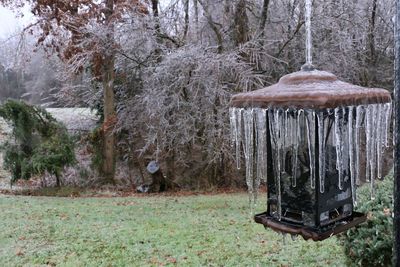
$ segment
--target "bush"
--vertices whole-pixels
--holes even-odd
[[[390,266],[392,262],[393,230],[393,220],[392,216],[393,208],[393,176],[387,176],[385,180],[376,184],[376,196],[374,200],[371,200],[370,185],[366,184],[358,190],[358,206],[357,211],[367,214],[367,222],[361,224],[341,235],[339,238],[343,243],[349,266]]]
[[[34,175],[42,175],[46,172],[56,177],[56,184],[60,187],[60,175],[64,168],[75,162],[74,145],[64,126],[59,123],[48,113],[44,110],[19,101],[9,100],[0,107],[0,117],[3,117],[12,127],[12,139],[5,143],[1,148],[4,153],[4,168],[10,171],[12,175],[11,183],[21,179],[29,179]]]

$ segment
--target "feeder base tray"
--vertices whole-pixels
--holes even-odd
[[[326,239],[334,235],[344,232],[353,227],[366,221],[366,215],[358,212],[353,212],[352,216],[345,218],[344,219],[323,227],[319,228],[315,228],[307,227],[303,225],[292,223],[285,221],[279,221],[266,213],[268,212],[265,212],[254,216],[255,222],[262,224],[266,227],[270,228],[277,232],[286,233],[294,235],[300,235],[306,240],[311,239],[314,241],[321,241]]]

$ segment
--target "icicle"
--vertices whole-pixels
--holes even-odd
[[[370,139],[371,145],[370,143],[371,148],[370,157],[371,155],[370,162],[370,167],[371,175],[370,173],[371,187],[371,199],[375,199],[375,188],[376,168],[377,154],[381,150],[377,149],[377,135],[378,129],[377,125],[379,117],[380,110],[379,109],[379,105],[371,105],[372,110],[371,119],[371,125],[372,123],[371,132],[371,141]]]
[[[305,121],[305,117],[304,113],[305,113],[303,109],[301,109],[299,110],[298,111],[297,123],[298,129],[297,144],[301,144],[306,142],[307,141],[307,137],[305,135],[305,128],[306,126]]]
[[[385,146],[388,147],[389,147],[389,137],[390,129],[391,125],[392,105],[391,103],[387,103],[385,104],[386,110],[386,115],[385,113],[386,120],[385,124],[386,128],[385,133]]]
[[[244,141],[244,150],[246,170],[246,182],[250,196],[250,207],[253,208],[254,200],[254,171],[253,166],[254,168],[254,126],[253,113],[253,109],[249,109],[243,111],[244,133],[245,136]]]
[[[239,157],[240,159],[240,150],[236,149],[237,143],[236,138],[237,140],[237,133],[238,129],[237,124],[237,116],[236,118],[237,113],[236,108],[231,108],[229,109],[230,117],[230,121],[231,133],[230,131],[231,137],[231,145],[233,149],[235,149],[236,162]],[[238,156],[238,152],[239,150],[239,154]]]
[[[319,150],[319,161],[318,159],[319,165],[319,176],[320,192],[324,194],[325,188],[325,160],[326,162],[325,153],[325,130],[324,115],[323,111],[320,111],[317,116],[318,116],[318,130]]]
[[[348,117],[349,107],[343,107],[342,110],[342,116],[343,120],[342,121],[342,138],[343,142],[342,153],[343,175],[344,182],[345,181],[350,181],[350,169],[349,162],[350,164],[349,155],[349,130],[346,123],[348,123]]]
[[[351,188],[352,194],[353,206],[357,206],[356,190],[356,186],[355,175],[356,177],[354,154],[354,125],[353,112],[354,108],[351,106],[350,108],[349,106],[348,121],[348,132],[349,152],[350,170]],[[357,146],[356,149],[358,149]]]
[[[361,168],[360,164],[361,152],[361,133],[362,123],[365,115],[364,108],[363,106],[357,106],[356,111],[356,135],[355,139],[356,143],[356,185],[361,185]]]
[[[328,123],[329,123],[326,128],[327,131],[325,141],[325,146],[328,147],[332,148],[336,148],[336,140],[334,128],[334,109],[328,109],[327,111],[327,115],[329,118]],[[332,158],[331,154],[329,160],[326,161],[326,164],[325,169],[328,170],[332,170],[336,169],[336,161]],[[332,151],[329,152],[332,153]]]
[[[281,140],[281,172],[286,172],[286,162],[284,152],[286,147],[291,145],[289,143],[290,137],[289,139],[290,134],[289,123],[288,124],[289,118],[289,110],[284,110],[282,114],[282,119],[281,117],[280,122]]]
[[[292,145],[293,148],[292,153],[292,186],[295,187],[297,186],[297,182],[298,156],[298,151],[300,135],[300,118],[302,111],[302,110],[297,111],[299,112],[294,112],[294,117],[292,121],[294,122],[294,125],[292,125],[293,136]]]
[[[267,110],[263,109],[256,109],[256,123],[257,145],[257,179],[256,184],[259,186],[261,180],[267,183],[267,143],[266,136],[267,134],[266,115]]]
[[[291,135],[290,129],[291,131],[290,126],[289,111],[287,108],[284,113],[284,118],[283,122],[284,128],[282,129],[284,132],[284,140],[285,142],[283,143],[284,147],[287,147],[285,146],[290,145],[290,133]]]
[[[275,130],[277,145],[276,144],[277,150],[277,163],[278,161],[277,168],[276,180],[277,202],[277,212],[278,220],[281,220],[282,211],[281,210],[281,183],[282,165],[283,161],[284,163],[283,150],[283,141],[284,137],[283,134],[284,132],[282,128],[283,124],[282,121],[284,117],[283,111],[279,109],[275,111],[275,126],[276,132]]]
[[[336,168],[338,171],[338,186],[341,191],[343,188],[343,182],[344,176],[343,178],[344,173],[343,166],[343,138],[342,134],[343,126],[343,110],[340,108],[336,108],[335,111],[335,126],[336,148],[336,158],[337,162],[336,164]]]
[[[381,118],[381,126],[382,130],[381,137],[381,147],[385,147],[386,145],[386,140],[388,136],[388,129],[386,117],[388,109],[388,105],[386,104],[381,104],[381,113],[382,111]]]
[[[378,179],[382,179],[382,166],[383,146],[385,145],[384,141],[384,137],[386,129],[386,124],[385,126],[386,119],[384,118],[385,110],[386,109],[385,105],[379,105],[378,109],[377,128],[377,141],[376,145],[377,161],[376,159],[377,165],[377,175]]]
[[[237,108],[235,109],[236,129],[235,135],[236,149],[236,159],[237,169],[240,169],[241,167],[241,152],[242,132],[242,117],[243,109],[241,108]]]
[[[231,138],[231,144],[233,148],[236,144],[237,143],[235,143],[237,127],[236,122],[236,112],[235,108],[231,108],[229,109],[230,119],[230,126],[231,132],[230,130]]]
[[[307,133],[308,147],[310,166],[310,175],[311,189],[315,189],[316,172],[315,167],[315,161],[316,163],[315,154],[315,113],[314,111],[310,111],[306,113],[307,118],[306,119]]]
[[[281,162],[280,153],[281,153],[280,149],[281,149],[280,133],[279,120],[280,122],[279,110],[269,110],[268,115],[269,127],[271,139],[272,151],[274,152],[274,156],[272,157],[274,169],[274,179],[276,195],[277,207],[277,211],[272,215],[279,220],[281,219],[281,189],[280,182],[281,174],[280,170]]]
[[[374,126],[373,127],[372,119],[373,113],[372,115],[373,110],[371,109],[373,109],[371,105],[368,105],[366,109],[366,182],[370,182],[371,178],[371,164],[370,166],[372,148],[371,144],[372,142],[371,137],[372,139],[372,130]]]
[[[286,128],[287,126],[288,132],[287,140],[285,146],[286,147],[294,148],[293,147],[295,136],[295,126],[294,124],[295,122],[292,116],[293,113],[296,113],[296,111],[293,111],[289,113],[287,117]]]

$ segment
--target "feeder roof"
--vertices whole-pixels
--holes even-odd
[[[391,102],[391,96],[388,90],[375,88],[366,88],[341,81],[333,74],[325,71],[313,70],[311,71],[300,71],[283,76],[278,83],[268,87],[250,92],[237,94],[232,97],[231,102],[231,107],[244,108],[248,107],[269,108],[279,107],[288,108],[307,108],[316,109],[333,108],[341,106],[352,106],[383,103]]]

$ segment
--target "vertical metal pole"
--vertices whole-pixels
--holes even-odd
[[[306,63],[300,68],[304,71],[310,71],[314,70],[314,68],[312,64],[312,32],[311,27],[312,7],[312,0],[305,0],[305,17],[306,41]]]
[[[311,26],[312,6],[312,1],[310,0],[306,0],[305,7],[305,16],[306,36],[306,65],[312,66],[312,35]]]
[[[396,0],[395,30],[395,77],[394,100],[394,116],[395,114],[394,123],[394,193],[394,216],[393,220],[394,230],[394,266],[400,266],[400,195],[399,197],[400,189],[400,0]]]

